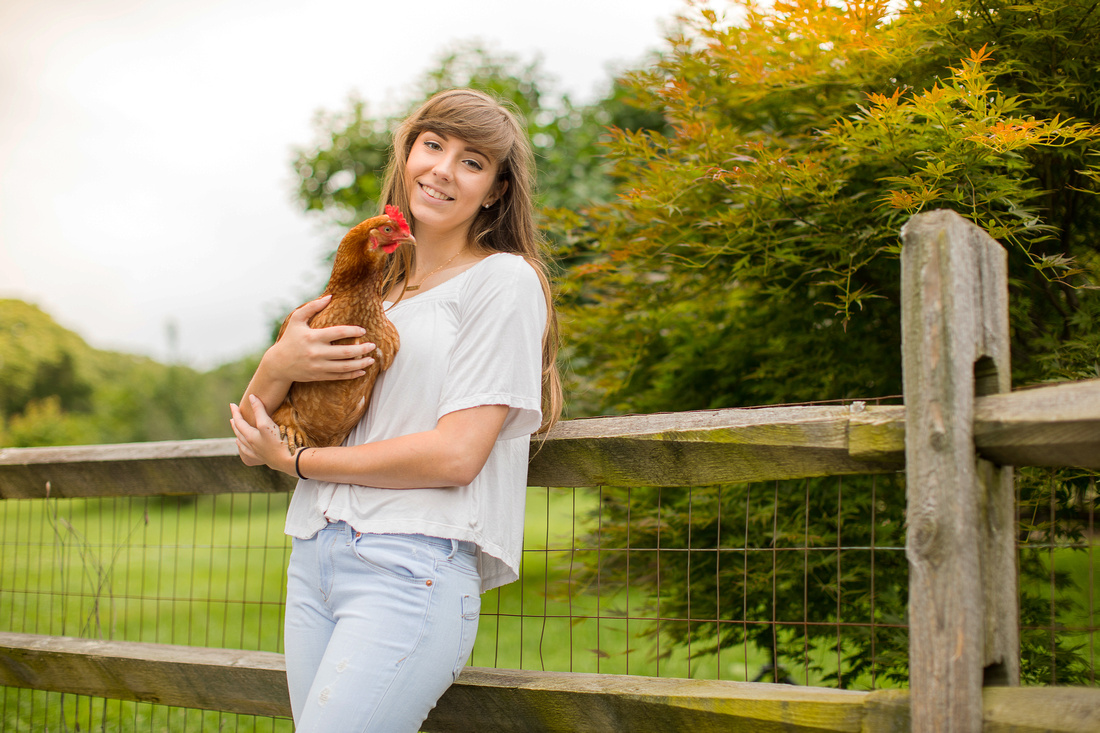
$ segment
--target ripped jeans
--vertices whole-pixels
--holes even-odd
[[[297,732],[415,733],[443,693],[457,677],[469,657],[476,635],[480,605],[480,582],[473,543],[416,535],[360,534],[344,522],[331,523],[309,540],[294,539],[289,566],[285,626],[285,658],[293,716]]]

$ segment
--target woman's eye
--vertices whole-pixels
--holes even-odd
[[[483,167],[479,162],[475,160],[470,159],[465,161],[464,161],[468,167],[470,167],[475,170],[481,171]]]
[[[429,140],[424,143],[429,149],[436,150],[442,150],[442,147],[437,142]]]

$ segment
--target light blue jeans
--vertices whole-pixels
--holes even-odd
[[[360,534],[344,522],[329,524],[308,541],[295,538],[289,564],[285,628],[285,657],[293,716],[298,733],[345,732],[414,733],[468,660],[476,635],[480,606],[480,583],[473,543],[416,535]]]

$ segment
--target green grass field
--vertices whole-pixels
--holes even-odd
[[[281,652],[282,603],[289,546],[282,529],[288,496],[255,494],[180,499],[0,501],[0,629],[17,632]],[[529,489],[522,579],[483,596],[479,634],[471,661],[474,666],[736,680],[753,679],[768,661],[767,654],[753,647],[728,647],[718,655],[669,646],[665,634],[651,634],[657,627],[639,590],[597,595],[594,588],[578,589],[574,560],[597,500],[595,491]],[[0,707],[5,731],[126,730],[290,730],[284,721],[6,689]],[[1061,549],[1054,552],[1056,567],[1073,575],[1082,593],[1095,592],[1095,556]],[[1072,624],[1095,629],[1097,599],[1056,597],[1056,606],[1078,609]],[[835,649],[813,649],[808,656],[827,673],[836,667]],[[820,684],[821,676],[800,669],[790,671],[798,683]],[[1086,655],[1096,655],[1094,633],[1078,633]]]
[[[186,645],[281,651],[282,605],[289,545],[281,529],[288,497],[256,494],[182,499],[21,501],[0,503],[0,624],[9,631]],[[593,593],[570,594],[570,549],[584,532],[584,517],[596,501],[594,492],[530,489],[522,579],[483,596],[482,617],[471,665],[512,668],[734,679],[750,678],[765,660],[756,650],[734,649],[690,660],[685,649],[659,659],[656,641],[638,636],[645,622],[614,617],[613,609],[626,606],[622,594],[598,601]],[[134,730],[198,730],[266,730],[278,722],[144,705],[6,689],[1,708],[6,730]],[[631,600],[632,613],[638,613],[639,603]]]

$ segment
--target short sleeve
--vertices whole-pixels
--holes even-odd
[[[541,283],[534,269],[520,256],[503,253],[491,256],[491,261],[471,271],[472,277],[465,283],[458,305],[458,329],[441,395],[437,418],[455,411],[483,405],[505,405],[511,408],[500,433],[503,440],[532,434],[541,425],[541,368],[542,338],[546,320],[546,305]]]

